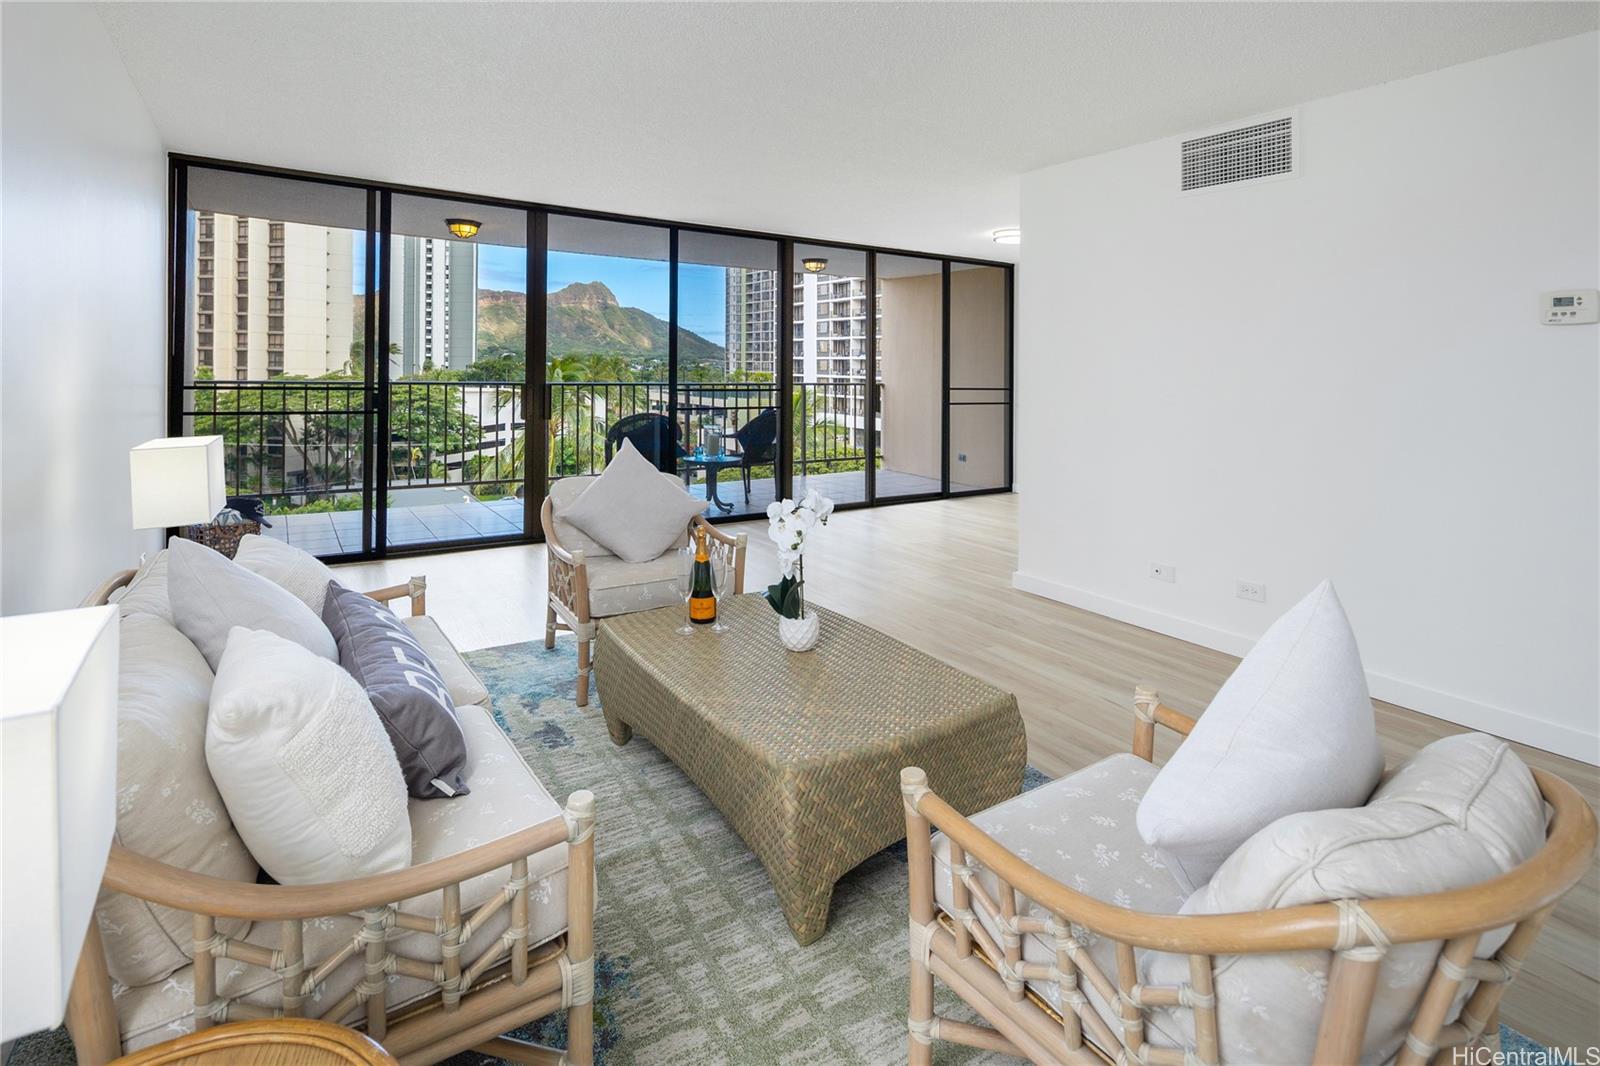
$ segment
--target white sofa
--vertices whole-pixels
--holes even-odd
[[[433,619],[425,615],[425,582],[419,578],[369,596],[411,600],[412,615],[403,619],[445,678],[467,741],[469,794],[448,800],[409,800],[414,866],[362,882],[309,886],[256,885],[256,867],[231,827],[205,761],[203,738],[209,670],[170,621],[162,552],[139,572],[117,575],[90,599],[119,601],[123,614],[118,842],[108,867],[95,938],[102,948],[78,974],[70,1023],[82,1062],[98,1062],[218,1021],[294,1013],[362,1026],[404,1062],[430,1062],[484,1042],[484,1018],[498,1018],[503,1032],[563,1006],[570,1009],[568,1062],[590,1062],[593,886],[592,796],[576,792],[564,811],[492,718],[488,691]],[[386,881],[394,885],[393,906],[376,906],[353,886]],[[492,1015],[466,1005],[478,995],[493,995]],[[179,913],[179,896],[212,914]],[[305,920],[273,920],[286,910],[302,910]],[[569,871],[578,877],[579,890],[569,893]]]

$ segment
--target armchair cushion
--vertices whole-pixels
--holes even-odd
[[[333,638],[324,622],[292,593],[208,547],[175,536],[169,540],[167,557],[168,589],[174,623],[195,644],[214,671],[218,668],[232,627],[269,631],[333,662],[339,656]]]
[[[206,764],[205,749],[207,712],[213,684],[212,672],[195,646],[166,621],[138,611],[123,618],[120,631],[117,751],[117,842],[150,858],[214,877],[253,882],[259,868],[235,829]],[[187,914],[109,891],[103,892],[96,912],[111,976],[121,984],[134,985],[162,979],[192,960],[192,922]],[[249,923],[224,919],[217,928],[228,935],[242,935]]]
[[[563,513],[562,518],[629,563],[643,563],[657,558],[683,534],[688,522],[704,510],[706,503],[688,494],[675,480],[663,478],[658,470],[635,449],[631,441],[624,441],[621,450],[592,484]]]
[[[629,563],[611,555],[588,561],[590,617],[595,618],[607,617],[668,606],[683,606],[684,599],[678,588],[678,557],[676,551],[669,551],[659,557],[643,563]]]
[[[1369,899],[1436,892],[1471,886],[1506,872],[1538,851],[1546,838],[1543,802],[1530,772],[1505,742],[1482,734],[1463,734],[1439,740],[1422,749],[1381,786],[1365,807],[1297,813],[1278,820],[1249,839],[1181,909],[1184,914],[1216,914],[1271,909],[1347,899]],[[1215,984],[1224,1062],[1311,1062],[1331,958],[1325,950],[1217,958]],[[1397,1052],[1442,947],[1438,941],[1391,946],[1383,960],[1360,1061],[1385,1062]],[[1160,985],[1188,980],[1188,963],[1183,957],[1150,952],[1140,965],[1146,980]],[[1192,1019],[1187,1011],[1164,1012],[1162,1030],[1193,1041]],[[1507,929],[1484,935],[1478,957],[1493,955],[1510,933]],[[1471,987],[1466,982],[1451,1015]]]
[[[1246,839],[1279,818],[1292,813],[1362,805],[1378,782],[1383,766],[1373,710],[1355,638],[1333,587],[1326,581],[1272,625],[1226,681],[1192,731],[1161,770],[1138,809],[1137,820],[1141,839],[1157,849],[1185,893],[1199,888]]]
[[[1134,814],[1157,772],[1150,763],[1130,754],[1119,754],[971,816],[971,822],[994,840],[1062,884],[1104,902],[1151,913],[1177,913],[1185,898],[1153,848],[1141,841]],[[933,839],[935,903],[948,913],[954,909],[948,838],[936,833]],[[1054,944],[1048,938],[1029,933],[1022,938],[1023,960],[1049,965],[1055,958]],[[1108,975],[1116,974],[1115,943],[1092,935],[1084,938],[1087,952]],[[1114,1031],[1121,1031],[1115,1003],[1109,1003],[1086,981],[1081,984],[1094,1008]],[[1062,1008],[1057,984],[1043,981],[1028,983],[1058,1011]],[[993,898],[998,899],[998,879],[974,862],[979,880]],[[1018,914],[1045,916],[1049,913],[1024,897],[1018,897]],[[998,942],[998,931],[977,907],[972,908]]]
[[[320,618],[330,583],[339,584],[332,570],[310,553],[284,542],[256,534],[248,534],[241,538],[234,558],[237,563],[288,591],[300,600]]]

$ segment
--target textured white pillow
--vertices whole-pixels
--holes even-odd
[[[332,570],[310,553],[281,541],[250,533],[241,538],[234,559],[239,565],[290,592],[321,618],[329,582],[338,583]]]
[[[654,560],[680,539],[688,522],[707,507],[705,503],[662,478],[659,471],[625,439],[621,450],[593,482],[560,516],[627,562],[636,563]]]
[[[1184,890],[1191,892],[1207,882],[1224,860],[1251,835],[1283,816],[1302,811],[1359,806],[1368,798],[1382,773],[1383,761],[1376,734],[1374,714],[1355,638],[1332,585],[1325,581],[1272,625],[1225,682],[1194,728],[1157,776],[1138,807],[1139,835],[1157,851]]]
[[[1345,899],[1361,900],[1438,892],[1482,883],[1533,857],[1545,840],[1544,804],[1530,772],[1505,742],[1483,734],[1462,734],[1437,741],[1418,752],[1360,808],[1308,811],[1279,819],[1246,841],[1182,907],[1183,914],[1206,915],[1273,909]],[[1305,951],[1218,958],[1215,977],[1224,1062],[1312,1062],[1331,953]],[[1435,941],[1393,946],[1384,957],[1360,1061],[1368,1064],[1393,1060],[1442,946]],[[1150,953],[1144,957],[1141,979],[1150,984],[1181,984],[1189,979],[1188,957]],[[1160,1016],[1158,1029],[1193,1043],[1192,1012],[1181,1010]],[[1486,934],[1477,952],[1487,958],[1505,941],[1509,928]]]
[[[167,586],[174,624],[201,652],[214,671],[218,669],[231,627],[266,630],[292,641],[323,658],[338,661],[334,638],[319,617],[293,594],[206,546],[173,536],[167,551]]]
[[[340,667],[271,632],[233,628],[213,685],[205,747],[207,763],[239,834],[262,867],[282,884],[305,884],[349,879],[405,868],[412,852],[406,788],[394,751],[375,710],[358,683]]]
[[[173,620],[168,592],[167,561],[167,549],[161,549],[142,564],[129,584],[111,595],[110,600],[116,603],[123,618],[136,613],[149,614],[172,626]]]

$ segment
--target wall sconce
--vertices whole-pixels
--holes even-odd
[[[447,229],[458,239],[467,240],[472,238],[480,231],[481,223],[475,220],[463,218],[451,218],[446,220]]]
[[[805,271],[813,274],[822,272],[826,267],[829,261],[825,258],[817,257],[809,257],[802,260],[802,265]]]

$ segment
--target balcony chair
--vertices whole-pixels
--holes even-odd
[[[731,585],[734,596],[742,593],[748,534],[726,535],[697,514],[685,528],[684,534],[655,559],[641,563],[626,563],[561,516],[599,475],[564,477],[551,485],[540,514],[548,561],[548,597],[545,648],[553,648],[558,629],[574,632],[578,642],[577,706],[587,706],[593,641],[602,618],[675,605],[681,607],[686,603],[678,585],[678,549],[687,543],[690,529],[704,528],[715,563],[732,567]],[[663,474],[677,488],[682,488],[675,475]]]
[[[901,771],[909,866],[909,1063],[929,1066],[935,1039],[1071,1066],[1308,1062],[1341,1066],[1383,1061],[1402,1066],[1477,1060],[1468,1047],[1498,1048],[1499,1002],[1559,899],[1581,879],[1596,851],[1596,816],[1576,790],[1556,776],[1524,767],[1505,743],[1477,733],[1435,741],[1394,774],[1362,809],[1289,815],[1249,840],[1191,897],[1134,828],[1136,808],[1151,780],[1156,725],[1187,737],[1197,720],[1160,704],[1155,691],[1137,690],[1133,754],[1116,755],[967,819],[936,795],[919,767]],[[1506,796],[1524,827],[1543,827],[1543,838],[1504,852],[1499,876],[1429,894],[1364,897],[1357,886],[1401,872],[1412,883],[1461,884],[1405,848],[1422,835],[1350,828],[1359,820],[1414,803],[1434,828],[1459,829],[1487,856],[1509,838]],[[933,1013],[935,976],[957,993],[988,1024],[969,1024]],[[1509,788],[1500,772],[1512,763],[1523,787]],[[1240,893],[1261,895],[1256,905],[1237,906]],[[1364,858],[1349,848],[1376,844]]]
[[[736,431],[735,436],[741,450],[741,470],[746,504],[750,501],[752,484],[752,471],[755,466],[771,464],[776,461],[778,435],[780,427],[777,409],[769,406]]]
[[[652,412],[644,412],[623,416],[610,426],[605,436],[605,458],[608,463],[624,441],[631,441],[636,449],[663,473],[673,473],[676,468],[676,459],[684,455],[681,428],[664,414]]]

